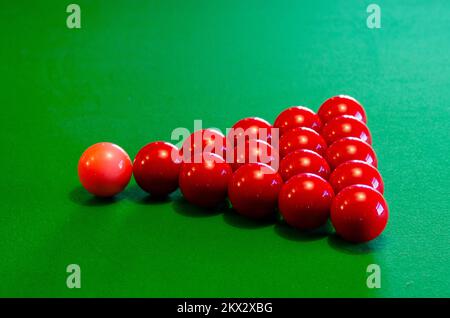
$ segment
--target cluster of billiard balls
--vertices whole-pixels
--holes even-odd
[[[383,195],[384,187],[382,178],[377,169],[377,158],[372,146],[371,134],[366,124],[366,114],[361,104],[351,96],[339,95],[326,100],[316,113],[306,107],[298,106],[288,108],[279,114],[273,125],[263,119],[254,117],[241,119],[231,128],[254,132],[255,139],[245,141],[245,152],[239,155],[234,148],[234,161],[226,160],[228,140],[221,132],[211,129],[198,130],[185,140],[181,149],[169,143],[160,141],[147,144],[137,154],[133,163],[123,149],[111,143],[96,143],[83,153],[78,165],[78,172],[81,183],[92,194],[103,197],[113,196],[122,191],[129,182],[132,174],[140,187],[154,197],[164,197],[175,191],[179,187],[186,200],[195,205],[211,209],[221,204],[228,198],[234,210],[243,215],[255,219],[271,218],[278,210],[287,224],[301,230],[314,230],[324,225],[330,217],[337,234],[346,240],[353,242],[365,242],[376,238],[385,228],[388,218],[388,208]],[[280,136],[278,147],[272,147],[270,130],[277,127]],[[203,156],[199,163],[192,158],[195,154]],[[263,150],[266,155],[264,161],[258,156]],[[277,161],[278,170],[273,169],[273,161]],[[256,154],[253,158],[249,163],[250,154]],[[215,150],[206,152],[205,148]]]

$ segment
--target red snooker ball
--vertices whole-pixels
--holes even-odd
[[[127,153],[120,147],[114,144],[107,142],[102,142],[90,146],[82,155],[78,164],[78,175],[81,183],[85,189],[94,195],[101,197],[111,197],[121,192],[126,187],[130,180],[132,173],[132,163]]]
[[[290,153],[297,150],[302,149],[308,149],[316,152],[323,156],[327,147],[326,143],[322,137],[315,131],[309,128],[303,127],[299,127],[291,130],[286,133],[280,138],[279,145],[280,158],[283,158]]]
[[[279,208],[280,212],[287,224],[302,230],[310,230],[315,229],[323,225],[327,222],[330,212],[330,208],[334,194],[332,187],[326,180],[314,174],[307,173],[303,173],[290,178],[283,186],[279,195]]]
[[[166,196],[174,191],[178,188],[178,180],[181,163],[181,159],[178,148],[171,144],[166,142],[159,141],[150,143],[143,147],[136,156],[133,163],[133,171],[134,177],[138,185],[145,191],[155,196],[160,197]]]
[[[234,155],[233,160],[227,160],[231,165],[234,172],[240,167],[246,164],[251,163],[263,163],[267,164],[277,170],[278,168],[278,153],[271,145],[264,141],[260,140],[251,140],[246,142],[242,145],[237,145],[234,149]]]
[[[321,134],[325,141],[329,145],[338,140],[347,137],[354,137],[362,140],[370,144],[372,143],[371,135],[369,130],[365,123],[352,116],[345,115],[336,117],[328,121],[324,126],[321,132]]]
[[[373,149],[370,145],[363,141],[359,139],[352,137],[346,137],[335,142],[327,148],[325,159],[326,158],[332,170],[341,164],[347,161],[354,160],[360,160],[377,167],[377,160],[376,155]]]
[[[285,182],[297,174],[304,173],[312,173],[317,175],[325,179],[328,179],[330,172],[330,168],[328,164],[324,158],[315,152],[310,150],[305,149],[301,149],[291,153],[284,157],[280,164],[279,172]]]
[[[366,123],[367,119],[365,111],[363,107],[357,100],[352,97],[344,95],[338,95],[340,96],[335,96],[328,99],[321,105],[318,111],[318,115],[320,118],[323,124],[327,123],[330,119],[343,115],[349,115],[355,117],[360,120]]]
[[[214,153],[224,158],[226,153],[226,139],[224,135],[219,131],[215,129],[203,129],[194,132],[184,141],[181,150],[180,148],[180,153],[183,157],[183,161],[188,162],[202,162],[202,153],[207,152]]]
[[[281,136],[291,129],[299,127],[307,127],[319,132],[322,126],[321,122],[318,115],[310,109],[306,107],[300,106],[295,106],[287,109],[281,112],[276,119],[274,123],[274,127],[279,128],[279,135]]]
[[[343,163],[336,168],[331,175],[329,181],[333,188],[336,194],[344,188],[351,185],[360,184],[368,185],[383,194],[384,190],[384,184],[381,176],[377,169],[371,165],[363,161],[357,160],[351,160]]]
[[[256,139],[266,141],[270,143],[271,139],[271,133],[272,125],[264,119],[256,117],[248,117],[240,120],[233,125],[232,128],[228,134],[228,140],[233,140],[234,142],[233,146],[235,147],[237,145],[237,141],[244,138],[244,141],[251,139]]]
[[[228,190],[229,199],[234,209],[242,215],[252,218],[259,219],[266,218],[275,214],[279,192],[283,183],[281,176],[273,169],[267,165],[260,163],[252,163],[240,167],[233,175],[229,183]]]
[[[204,153],[202,163],[190,163],[184,162],[181,167],[179,178],[179,184],[181,192],[187,201],[198,206],[208,208],[213,208],[226,199],[228,183],[232,175],[232,170],[230,166],[223,158],[216,154],[210,153]]]
[[[331,220],[337,234],[347,241],[358,243],[372,240],[381,234],[387,224],[388,218],[388,206],[382,195],[374,189],[365,185],[353,185],[343,189],[334,199],[331,208]]]

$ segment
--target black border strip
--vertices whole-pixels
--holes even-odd
[[[359,312],[362,316],[367,313],[386,316],[386,307],[398,307],[407,310],[415,311],[425,306],[442,307],[450,307],[450,298],[323,298],[1,298],[0,303],[1,308],[9,307],[16,313],[24,309],[33,311],[47,309],[66,312],[69,310],[71,314],[85,312],[92,309],[127,314],[132,310],[138,310],[146,316],[150,316],[157,312],[165,314],[185,314],[184,309],[206,310],[204,306],[190,307],[188,306],[203,305],[210,306],[209,314],[196,311],[196,315],[202,317],[206,316],[227,315],[239,313],[244,314],[276,314],[306,316],[308,311],[334,314],[338,312],[346,313],[361,308],[365,312]],[[178,312],[183,305],[183,312]]]

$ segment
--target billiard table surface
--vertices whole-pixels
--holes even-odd
[[[368,1],[219,1],[106,1],[78,0],[81,11],[81,30],[66,27],[66,2],[44,1],[23,2],[5,1],[0,4],[1,71],[0,88],[2,154],[1,158],[0,245],[0,297],[450,297],[450,159],[450,2],[417,0],[408,2],[377,0],[381,10],[381,29],[371,29],[366,26]],[[336,94],[349,94],[364,103],[390,210],[389,224],[380,238],[365,244],[348,244],[337,237],[330,225],[311,235],[298,232],[279,222],[254,222],[238,216],[230,207],[208,212],[187,204],[178,191],[162,202],[151,199],[132,181],[125,191],[112,200],[95,199],[81,187],[77,175],[77,162],[84,149],[98,141],[109,141],[122,146],[133,159],[141,146],[156,140],[171,141],[172,130],[182,126],[192,131],[194,120],[201,119],[204,126],[225,129],[243,117],[258,116],[272,122],[280,111],[291,105],[305,105],[316,111],[324,100]],[[68,264],[79,264],[81,271],[81,289],[71,289],[66,286]],[[379,264],[381,272],[381,288],[369,289],[366,284],[368,265]]]

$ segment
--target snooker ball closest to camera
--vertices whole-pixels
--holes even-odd
[[[331,221],[338,235],[347,241],[358,243],[368,242],[374,239],[380,235],[386,227],[388,220],[388,207],[386,202],[381,193],[369,186],[359,184],[349,186],[340,191],[333,200],[331,207]]]

